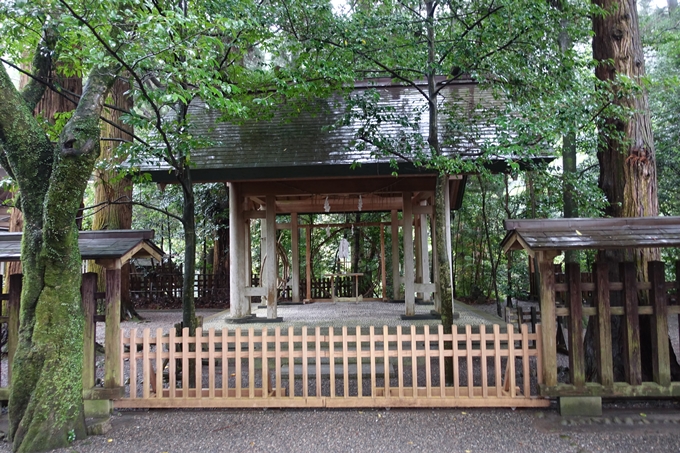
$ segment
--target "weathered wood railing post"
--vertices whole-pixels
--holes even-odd
[[[651,286],[649,295],[651,303],[653,307],[653,314],[651,318],[653,378],[656,383],[662,386],[669,386],[671,377],[670,374],[670,360],[668,330],[668,322],[665,281],[665,266],[663,262],[657,261],[652,261],[648,263],[648,273]]]
[[[556,336],[555,277],[553,263],[554,258],[559,254],[555,251],[538,251],[536,255],[538,262],[538,268],[540,275],[540,299],[543,349],[543,384],[548,387],[553,387],[557,385]]]
[[[8,318],[9,316],[8,329],[8,385],[11,385],[12,365],[18,343],[19,331],[20,303],[22,288],[22,274],[12,274],[9,278]]]
[[[635,264],[631,262],[620,263],[620,273],[623,285],[624,317],[624,341],[625,369],[626,379],[629,384],[634,385],[640,385],[642,381],[640,347],[639,318],[637,284]]]
[[[595,288],[593,295],[597,309],[597,336],[596,340],[597,344],[596,351],[599,376],[600,382],[604,387],[611,388],[613,385],[613,368],[612,347],[611,324],[610,292],[609,285],[609,265],[605,262],[596,262],[593,269]]]
[[[88,390],[95,386],[95,348],[96,326],[94,321],[94,317],[96,310],[96,302],[95,293],[97,290],[97,279],[98,275],[95,273],[84,273],[82,279],[81,293],[82,301],[82,307],[84,315],[84,333],[83,378],[83,389]]]
[[[583,299],[581,289],[581,275],[579,263],[566,263],[566,278],[568,285],[568,296],[570,312],[568,328],[569,336],[569,357],[571,384],[577,387],[583,387],[585,384],[585,366],[583,342]]]

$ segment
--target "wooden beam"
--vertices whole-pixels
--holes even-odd
[[[604,387],[610,387],[614,384],[613,375],[612,340],[611,333],[611,316],[609,278],[609,267],[608,263],[598,261],[594,266],[594,271],[593,271],[596,288],[594,292],[595,301],[597,308],[597,346],[596,350],[598,367],[600,382]]]
[[[624,344],[625,372],[627,382],[632,385],[640,385],[642,381],[640,347],[638,300],[636,283],[637,283],[635,264],[631,262],[620,263],[620,273],[623,283],[624,314]]]
[[[96,312],[96,303],[95,294],[97,290],[97,282],[98,274],[91,272],[82,275],[81,300],[85,323],[84,328],[83,370],[83,389],[91,388],[95,386],[95,353],[96,325],[94,320],[94,316]]]
[[[420,231],[420,245],[421,253],[419,265],[421,269],[421,283],[431,283],[429,253],[429,227],[428,216],[424,214],[420,214],[420,223],[419,227]],[[423,297],[424,301],[430,302],[432,293],[430,292],[424,292]],[[426,204],[426,201],[421,202]]]
[[[400,283],[399,258],[398,224],[398,214],[396,210],[391,210],[391,237],[392,259],[392,274],[393,292],[392,296],[394,300],[400,300],[400,289],[401,281]]]
[[[538,263],[538,267],[541,282],[540,287],[540,298],[543,354],[543,384],[549,387],[553,387],[557,385],[556,335],[557,329],[555,309],[555,293],[554,289],[555,279],[553,260],[557,256],[557,252],[551,251],[542,251],[537,253]]]
[[[665,266],[663,262],[657,261],[650,261],[648,264],[648,274],[651,285],[650,294],[650,301],[653,307],[654,313],[651,317],[653,378],[656,383],[662,386],[669,386],[671,381],[669,340],[668,333],[668,317],[666,299],[667,292],[665,286]]]
[[[568,294],[570,310],[569,323],[569,361],[570,367],[571,383],[577,387],[581,387],[585,385],[585,364],[583,342],[583,329],[582,310],[583,306],[580,279],[581,278],[580,267],[578,263],[566,263],[566,271],[569,289]]]
[[[311,301],[311,238],[311,226],[306,226],[306,299]]]
[[[243,292],[245,286],[245,272],[243,236],[243,201],[238,183],[229,183],[230,194],[229,199],[230,251],[230,312],[232,318],[243,318],[248,315],[249,311],[246,305],[250,305]]]
[[[22,288],[22,274],[10,274],[9,280],[8,317],[9,315],[8,330],[8,385],[11,384],[12,366],[18,343],[20,320],[20,303]]]
[[[277,318],[277,268],[276,243],[276,220],[275,195],[266,195],[266,231],[267,235],[266,248],[266,265],[263,274],[266,274],[267,301],[267,318],[272,319]]]
[[[403,200],[403,236],[404,258],[404,291],[406,315],[411,316],[415,315],[415,295],[414,286],[415,280],[414,263],[413,222],[411,192],[405,192],[402,194]]]
[[[243,233],[244,239],[244,287],[249,287],[252,283],[252,250],[251,227],[251,220],[247,218],[244,222],[244,229]],[[252,296],[244,293],[246,299],[245,303],[247,307],[247,314],[252,314]]]
[[[380,253],[381,275],[382,293],[382,297],[383,301],[387,301],[387,291],[386,268],[385,245],[385,229],[384,225],[380,225]]]
[[[299,244],[299,238],[298,215],[297,213],[291,213],[291,237],[292,259],[292,302],[300,302],[300,266],[299,259],[300,255]]]
[[[111,268],[107,268],[105,272],[106,286],[105,309],[106,320],[105,325],[105,372],[104,387],[108,388],[112,388],[120,386],[122,373],[120,356],[121,352],[120,339],[121,288],[121,266]]]

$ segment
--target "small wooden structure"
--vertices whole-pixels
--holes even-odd
[[[658,217],[651,218],[566,219],[546,220],[505,220],[505,227],[508,232],[502,243],[504,251],[524,250],[537,259],[540,276],[540,301],[543,348],[543,383],[540,393],[545,396],[570,396],[631,397],[650,396],[659,397],[680,396],[680,382],[671,382],[668,330],[668,315],[680,315],[680,306],[668,304],[669,298],[668,290],[680,291],[680,266],[676,265],[676,282],[665,282],[664,262],[649,262],[649,282],[637,281],[635,265],[630,262],[619,263],[619,281],[610,281],[610,265],[606,262],[596,262],[590,282],[583,282],[578,263],[568,263],[566,267],[566,283],[559,284],[555,282],[554,258],[565,250],[598,250],[673,247],[680,247],[680,217]],[[568,317],[568,343],[570,371],[570,383],[558,383],[556,359],[556,316]],[[586,382],[583,340],[583,317],[590,317],[592,322],[596,322],[598,382]],[[625,382],[614,381],[612,351],[611,316],[622,316],[625,333]],[[649,316],[651,320],[651,338],[641,340],[650,342],[653,370],[652,382],[644,382],[641,369],[641,345],[640,330],[640,316]],[[611,292],[621,292],[622,306],[610,306]],[[556,292],[566,292],[566,306],[556,306]],[[646,290],[648,305],[639,305],[638,294]],[[590,306],[584,304],[588,292],[592,293]]]
[[[94,354],[95,328],[95,294],[97,286],[96,274],[84,274],[82,290],[86,321],[83,378],[84,398],[92,400],[112,400],[122,395],[122,389],[119,385],[121,377],[120,361],[121,271],[122,266],[133,257],[151,257],[160,261],[163,253],[152,241],[155,232],[149,230],[103,230],[101,231],[81,231],[79,237],[79,248],[83,260],[93,260],[104,268],[106,281],[105,306],[106,337],[105,344],[105,370],[104,387],[95,387],[95,358]],[[0,262],[20,261],[22,233],[1,233],[0,238]],[[18,329],[19,320],[18,312],[21,283],[21,275],[11,275],[9,290],[10,298],[9,329],[11,338]],[[5,389],[5,393],[0,393],[0,398],[9,394]],[[10,353],[10,364],[13,353],[13,349]],[[12,346],[17,343],[13,339]]]

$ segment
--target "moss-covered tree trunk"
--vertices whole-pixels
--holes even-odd
[[[75,219],[83,197],[83,193],[99,153],[99,114],[113,77],[103,69],[92,73],[76,111],[65,127],[57,144],[51,143],[31,112],[42,96],[41,91],[30,84],[22,96],[14,87],[4,68],[0,66],[0,143],[2,147],[1,164],[17,182],[21,193],[21,206],[24,216],[24,226],[22,246],[23,286],[21,306],[19,342],[13,364],[13,372],[9,406],[9,436],[16,452],[44,451],[68,445],[73,436],[82,438],[86,435],[82,399],[83,317],[80,302],[81,260],[77,244],[78,234]],[[50,52],[37,52],[36,69],[49,68],[49,62],[39,60]]]

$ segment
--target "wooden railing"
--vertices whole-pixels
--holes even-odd
[[[648,268],[649,282],[638,282],[634,263],[627,262],[620,265],[620,281],[610,281],[608,263],[596,263],[593,275],[584,279],[577,263],[566,265],[566,283],[555,283],[555,291],[566,295],[565,306],[558,305],[554,313],[559,317],[568,317],[567,336],[570,369],[569,382],[542,388],[541,393],[547,396],[587,395],[617,397],[628,396],[632,397],[651,396],[657,397],[680,396],[680,382],[671,382],[669,339],[669,315],[680,315],[680,305],[669,305],[671,289],[680,290],[680,278],[676,278],[676,282],[665,282],[664,262],[650,262]],[[619,316],[623,325],[623,338],[625,381],[615,381],[613,365],[611,317]],[[597,382],[586,382],[583,317],[589,318],[595,329]],[[650,365],[650,373],[646,380],[643,375],[642,356],[645,347],[649,347],[649,352],[644,358]],[[641,317],[648,317],[649,325],[644,331],[649,332],[649,337],[641,337]],[[619,306],[612,306],[611,300],[615,296],[621,302]],[[647,304],[641,305],[639,298],[641,292]],[[676,265],[676,274],[680,277],[680,265]]]
[[[205,332],[198,328],[195,337],[190,337],[186,328],[179,337],[172,330],[166,337],[160,328],[156,332],[131,330],[129,337],[121,336],[121,366],[128,378],[125,397],[114,402],[116,407],[369,407],[428,406],[547,406],[549,401],[536,396],[542,374],[540,324],[536,334],[529,333],[526,324],[518,334],[510,324],[504,334],[496,324],[489,333],[483,324],[475,334],[469,325],[462,332],[444,333],[442,325],[434,333],[429,327],[405,330],[401,328],[329,328],[273,330],[211,329]],[[451,385],[445,385],[445,364],[449,360],[452,366]]]
[[[183,279],[182,273],[155,273],[144,276],[137,274],[131,274],[130,285],[131,296],[136,305],[142,307],[148,303],[170,307],[181,306]],[[196,274],[194,282],[194,291],[197,307],[219,304],[228,307],[229,303],[229,276],[216,276],[212,274]]]

